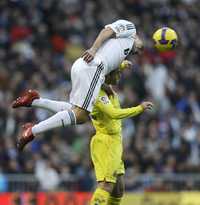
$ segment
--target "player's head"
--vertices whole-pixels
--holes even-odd
[[[119,81],[121,77],[122,72],[126,69],[131,68],[132,64],[130,61],[126,60],[124,60],[121,65],[120,65],[118,69],[114,70],[107,75],[106,74],[105,83],[107,84],[114,85],[118,84]]]
[[[128,60],[123,60],[119,67],[111,72],[107,75],[106,74],[105,83],[107,84],[114,85],[118,84],[119,81],[121,77],[121,75],[124,70],[132,68],[132,63]]]
[[[132,49],[132,53],[135,54],[139,54],[143,51],[144,47],[144,45],[142,39],[137,35],[136,34],[134,38],[135,38],[134,44]]]
[[[119,69],[115,69],[117,70],[113,70],[112,72],[107,75],[106,74],[105,83],[107,84],[114,85],[118,84],[119,80],[120,80],[121,74],[122,71]]]

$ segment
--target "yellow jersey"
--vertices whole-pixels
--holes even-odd
[[[113,95],[107,95],[105,91],[102,88],[99,93],[99,95],[95,103],[93,110],[91,114],[93,124],[96,130],[96,134],[101,133],[111,135],[117,135],[121,136],[121,128],[122,130],[121,119],[122,119],[135,116],[143,112],[143,107],[140,105],[135,107],[127,108],[121,108],[120,105],[118,96],[115,92]]]

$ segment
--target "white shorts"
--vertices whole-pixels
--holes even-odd
[[[72,66],[71,72],[72,90],[70,94],[70,103],[77,106],[82,108],[90,112],[91,112],[95,101],[98,96],[101,86],[104,82],[105,76],[103,70],[104,68],[102,63],[97,63],[93,62],[89,64],[88,64],[81,58],[80,58],[76,60]]]

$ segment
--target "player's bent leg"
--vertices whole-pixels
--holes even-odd
[[[108,200],[108,205],[120,205],[121,203],[122,198],[124,193],[124,177],[123,175],[119,175],[118,174],[116,183]]]
[[[61,127],[65,127],[65,126],[78,124],[83,123],[89,120],[89,116],[88,118],[89,112],[80,108],[75,106],[73,109],[64,110],[57,113],[51,117],[37,124],[32,127],[32,131],[33,135],[37,135],[46,131],[57,128]]]
[[[81,124],[86,122],[90,120],[89,115],[89,111],[83,109],[77,106],[73,106],[75,107],[73,108],[72,109],[76,117],[76,122],[77,124]]]
[[[41,133],[45,132],[49,130],[70,125],[74,125],[78,124],[83,123],[89,120],[89,116],[88,118],[89,112],[78,107],[75,107],[75,108],[62,111],[61,111],[57,113],[51,117],[37,124],[32,127],[32,131],[33,135],[37,135]]]
[[[103,189],[111,194],[115,185],[115,184],[111,182],[101,181],[103,182],[98,182],[98,187],[102,189]]]
[[[39,134],[56,128],[63,127],[70,125],[75,125],[76,123],[76,116],[72,109],[68,109],[70,110],[61,111],[57,113],[51,117],[33,126],[32,131],[34,135],[38,135]]]
[[[12,106],[13,108],[24,107],[33,107],[45,109],[55,113],[60,111],[72,108],[72,104],[68,103],[69,102],[60,101],[56,101],[43,98],[41,98],[39,92],[35,90],[30,90],[26,91],[19,97],[15,100],[13,101]]]
[[[28,143],[33,140],[33,138],[39,134],[40,134],[49,130],[61,127],[65,127],[65,126],[78,124],[86,122],[89,118],[88,116],[89,112],[77,107],[75,107],[75,108],[62,111],[61,111],[57,113],[51,117],[35,125],[27,126],[23,126],[22,132],[18,138],[17,145],[17,146],[19,150],[23,150],[24,146]]]
[[[95,191],[93,195],[91,200],[90,205],[107,205],[108,203],[108,198],[109,200],[110,195],[112,192],[114,185],[114,183],[106,182],[100,182],[98,183],[98,187]]]
[[[45,109],[54,113],[56,113],[60,111],[67,110],[72,108],[72,104],[69,103],[64,101],[58,101],[42,98],[38,98],[40,99],[36,99],[32,102],[31,107],[40,108]]]
[[[89,120],[89,116],[88,118],[89,112],[80,108],[75,106],[74,108],[61,111],[57,113],[51,117],[33,126],[32,131],[33,135],[37,135],[46,131],[57,128],[61,127],[65,127],[69,125],[81,124]]]

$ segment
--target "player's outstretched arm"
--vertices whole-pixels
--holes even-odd
[[[88,63],[92,61],[97,51],[106,40],[114,36],[115,34],[115,32],[109,27],[102,29],[98,36],[97,37],[95,41],[90,49],[84,52],[82,56],[84,60]]]
[[[96,106],[97,106],[99,110],[101,110],[104,114],[108,115],[111,119],[122,119],[135,116],[140,114],[146,110],[152,110],[154,105],[153,104],[153,103],[146,101],[148,102],[144,102],[139,105],[135,107],[127,108],[115,108],[106,96],[103,96],[99,98],[95,105]]]

